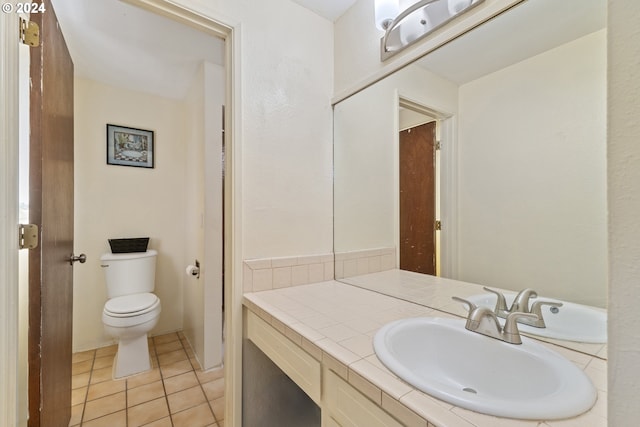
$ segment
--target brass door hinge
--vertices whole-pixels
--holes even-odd
[[[440,231],[442,229],[442,225],[440,220],[436,220],[435,223],[435,229],[436,231]]]
[[[19,18],[20,21],[19,28],[20,33],[19,36],[22,43],[32,47],[37,47],[40,43],[40,33],[39,26],[35,23],[27,20],[23,18]]]
[[[33,249],[37,247],[39,238],[38,233],[38,226],[34,224],[19,224],[19,249]]]

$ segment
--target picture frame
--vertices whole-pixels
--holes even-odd
[[[112,165],[136,167],[149,168],[154,168],[155,163],[154,136],[154,131],[134,128],[111,124],[107,124],[106,140],[107,144],[107,164]]]

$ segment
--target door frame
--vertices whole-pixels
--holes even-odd
[[[240,26],[227,24],[222,17],[176,5],[168,0],[123,0],[128,3],[167,17],[219,37],[225,40],[225,80],[226,89],[225,142],[227,164],[225,180],[225,270],[225,322],[226,332],[225,355],[225,390],[226,402],[225,415],[226,425],[239,427],[241,423],[241,361],[242,323],[242,279],[241,164],[241,128],[240,46]],[[0,425],[15,425],[19,417],[17,405],[18,397],[18,239],[17,235],[18,213],[18,51],[18,15],[2,13],[0,17],[0,90],[3,100],[0,115],[0,170],[2,189],[6,202],[0,206],[0,228],[4,236],[0,241],[0,344],[5,348],[15,348],[14,352],[0,352],[0,377],[4,378],[0,390],[4,398],[0,400]]]
[[[457,218],[458,202],[457,187],[458,189],[457,146],[456,123],[457,117],[453,114],[434,108],[403,94],[396,90],[395,95],[395,107],[404,107],[433,117],[439,121],[441,148],[439,152],[439,170],[436,170],[436,182],[439,189],[439,219],[442,223],[439,239],[439,250],[440,276],[454,279],[458,278],[458,222]],[[399,188],[399,151],[400,137],[399,108],[395,109],[394,156],[394,188]],[[399,197],[396,197],[394,209],[394,239],[396,248],[400,248],[399,223]],[[399,266],[399,250],[397,250],[395,264]]]
[[[2,13],[0,18],[0,91],[2,98],[0,117],[0,173],[1,191],[6,203],[0,204],[0,232],[3,237],[0,240],[0,347],[15,350],[0,352],[0,378],[4,378],[0,385],[0,393],[3,397],[0,401],[0,425],[16,425],[18,418],[18,290],[18,237],[17,233],[18,215],[18,132],[19,128],[18,117],[18,68],[19,60],[18,15]]]

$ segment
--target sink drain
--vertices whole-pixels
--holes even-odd
[[[466,387],[462,389],[463,391],[475,394],[477,394],[477,391],[475,389],[468,387]]]

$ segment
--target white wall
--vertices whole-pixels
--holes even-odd
[[[222,364],[222,178],[221,165],[222,143],[222,106],[224,102],[224,69],[216,64],[203,63],[194,77],[189,91],[184,101],[186,166],[185,171],[185,193],[186,197],[184,265],[193,264],[198,260],[201,267],[199,277],[185,276],[184,285],[184,299],[183,330],[203,368],[207,369]]]
[[[640,302],[640,146],[638,142],[640,133],[640,68],[637,63],[640,56],[640,3],[634,0],[610,1],[608,6],[608,164],[609,252],[609,312],[608,419],[611,426],[634,426],[640,418],[640,408],[636,397],[640,391],[640,334],[640,316],[638,309]]]
[[[84,79],[76,79],[74,88],[75,118],[75,249],[87,255],[87,262],[74,268],[74,351],[98,347],[114,341],[103,332],[101,315],[106,296],[105,283],[99,259],[102,254],[109,251],[108,238],[132,237],[151,237],[149,247],[158,250],[155,292],[163,303],[159,322],[152,334],[181,329],[183,315],[182,292],[184,272],[185,177],[184,122],[183,106],[181,102],[112,87]],[[151,130],[155,132],[155,165],[154,169],[106,165],[106,127],[107,123]]]
[[[433,110],[451,114],[457,111],[458,89],[456,85],[417,66],[410,66],[353,96],[335,105],[334,124],[335,132],[335,185],[334,192],[335,226],[334,247],[337,252],[396,246],[397,228],[396,208],[398,149],[398,96],[403,96]]]
[[[184,265],[193,264],[197,258],[202,264],[204,260],[204,228],[204,149],[205,129],[204,122],[205,86],[204,63],[194,77],[184,101],[185,111],[184,148],[186,157],[185,178],[185,242]],[[199,279],[195,277],[185,275],[183,296],[184,300],[183,325],[182,329],[199,361],[204,361],[204,291],[205,281],[203,276]]]
[[[459,279],[516,290],[530,287],[542,294],[592,305],[606,307],[606,87],[606,31],[602,30],[469,83],[460,87],[459,132]]]

